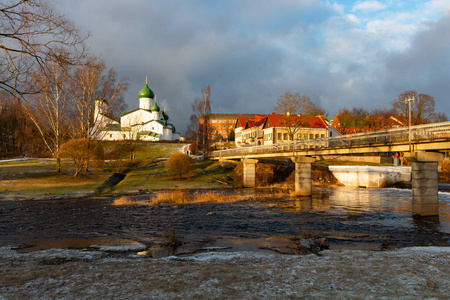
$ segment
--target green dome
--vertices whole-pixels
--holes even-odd
[[[139,98],[149,98],[153,99],[154,98],[154,94],[152,90],[149,88],[147,82],[144,88],[140,90],[139,94]]]
[[[151,108],[152,113],[154,111],[155,111],[159,112],[160,110],[159,106],[157,105],[156,100],[154,104]]]

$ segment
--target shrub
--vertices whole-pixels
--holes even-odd
[[[188,201],[188,196],[186,192],[178,190],[173,190],[175,191],[170,191],[157,193],[155,197],[152,200],[152,204],[153,204],[157,205],[163,203],[172,204],[176,204],[187,203]]]
[[[197,154],[197,143],[196,141],[192,141],[189,147],[190,152],[195,155]]]
[[[182,176],[190,172],[191,170],[192,164],[192,160],[188,155],[178,152],[176,152],[171,155],[167,161],[166,165],[166,169],[169,174],[174,176],[178,176],[180,180],[181,178],[182,180]]]
[[[164,241],[160,244],[163,246],[175,248],[183,244],[182,243],[182,242],[179,235],[178,235],[173,226],[170,226],[163,235],[164,237]]]
[[[61,157],[66,158],[72,159],[75,171],[74,176],[78,176],[83,169],[87,170],[90,160],[95,160],[98,165],[101,165],[104,161],[104,153],[102,145],[97,141],[92,141],[84,138],[82,139],[74,139],[67,142],[61,146]]]

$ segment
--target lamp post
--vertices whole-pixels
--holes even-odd
[[[410,98],[409,99],[407,95],[405,95],[405,102],[409,103],[408,104],[409,120],[409,126],[408,124],[409,130],[409,151],[410,153],[412,149],[411,144],[411,101],[415,101],[415,95],[416,94],[412,93],[412,97]]]
[[[286,125],[288,132],[289,137],[288,137],[290,140],[291,136],[291,124],[292,126],[290,116],[290,111],[287,111],[286,114]],[[293,142],[293,139],[292,140]]]

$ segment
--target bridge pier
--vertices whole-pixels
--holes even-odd
[[[243,186],[246,187],[256,187],[256,165],[258,161],[259,160],[253,159],[241,159],[241,160],[243,164]]]
[[[295,164],[295,196],[312,196],[312,191],[311,164],[316,160],[311,157],[293,157],[292,160]]]
[[[441,153],[420,151],[418,152],[405,153],[405,158],[412,163],[411,177],[412,183],[412,210],[413,216],[434,216],[439,215],[438,188],[438,162],[443,160],[445,156]]]

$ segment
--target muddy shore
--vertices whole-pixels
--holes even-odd
[[[450,247],[415,247],[389,251],[323,251],[322,255],[292,256],[250,252],[215,252],[203,253],[190,256],[173,256],[162,259],[148,259],[133,255],[117,258],[110,254],[102,252],[57,249],[21,254],[7,248],[0,248],[0,299],[7,299],[114,299],[209,299],[213,298],[242,299],[287,299],[310,298],[328,299],[332,298],[359,299],[378,298],[399,299],[449,299],[450,291]]]

